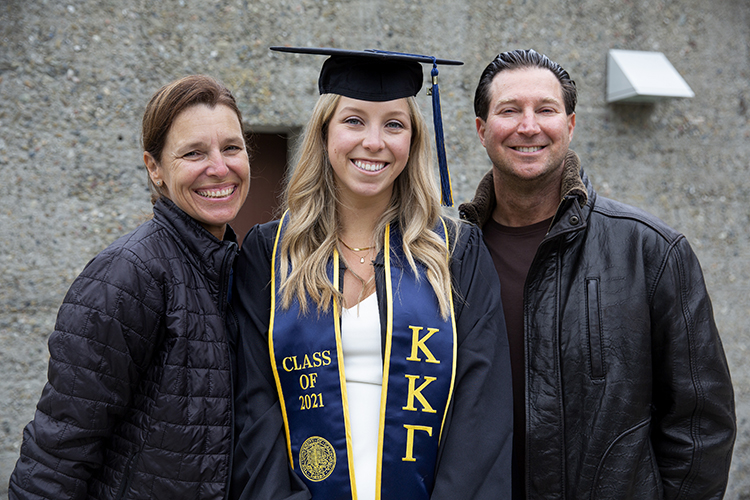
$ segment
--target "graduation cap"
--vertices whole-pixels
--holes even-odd
[[[284,52],[330,56],[322,66],[318,82],[320,94],[332,93],[359,100],[382,102],[408,97],[416,96],[422,88],[423,76],[421,63],[432,63],[432,85],[431,90],[433,109],[433,116],[441,183],[442,205],[453,206],[451,183],[445,152],[438,83],[438,64],[449,65],[463,65],[461,61],[441,59],[430,56],[370,49],[359,51],[329,48],[273,46],[271,50]]]

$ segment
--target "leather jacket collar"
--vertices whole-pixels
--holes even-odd
[[[472,201],[459,205],[459,213],[460,217],[481,227],[488,221],[496,205],[492,168],[480,181]],[[585,206],[588,200],[587,189],[582,179],[583,174],[580,167],[580,159],[574,151],[569,150],[564,161],[564,167],[561,188],[561,202],[567,198],[572,197],[577,198],[579,207]]]

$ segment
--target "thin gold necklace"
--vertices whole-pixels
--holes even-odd
[[[374,247],[371,246],[365,247],[360,248],[352,247],[347,244],[340,238],[339,239],[339,240],[345,247],[354,252],[359,252],[369,250]],[[360,259],[360,263],[364,264],[365,262],[365,257],[361,255]]]

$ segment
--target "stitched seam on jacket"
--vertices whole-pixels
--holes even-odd
[[[701,468],[701,456],[700,452],[703,448],[701,440],[700,423],[705,399],[705,395],[698,372],[695,368],[695,354],[697,349],[695,345],[695,324],[688,303],[687,291],[684,286],[680,286],[681,307],[684,314],[688,340],[689,365],[694,389],[696,393],[696,404],[691,416],[690,428],[693,458],[690,463],[690,468],[680,489],[680,494],[688,494]],[[670,249],[675,251],[675,259],[680,279],[680,285],[686,282],[685,267],[679,252],[674,249]]]

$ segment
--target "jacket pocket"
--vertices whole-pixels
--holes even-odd
[[[646,419],[624,432],[612,442],[600,460],[592,485],[590,499],[595,500],[605,499],[612,500],[624,499],[658,500],[663,498],[663,487],[650,437],[650,419]]]
[[[123,472],[123,477],[118,491],[115,497],[116,500],[120,500],[126,497],[128,491],[140,457],[145,443],[141,443],[141,444],[129,460]]]
[[[587,315],[589,354],[592,378],[597,379],[603,378],[605,374],[603,350],[602,345],[602,337],[601,316],[599,294],[599,278],[588,278],[586,282]]]

